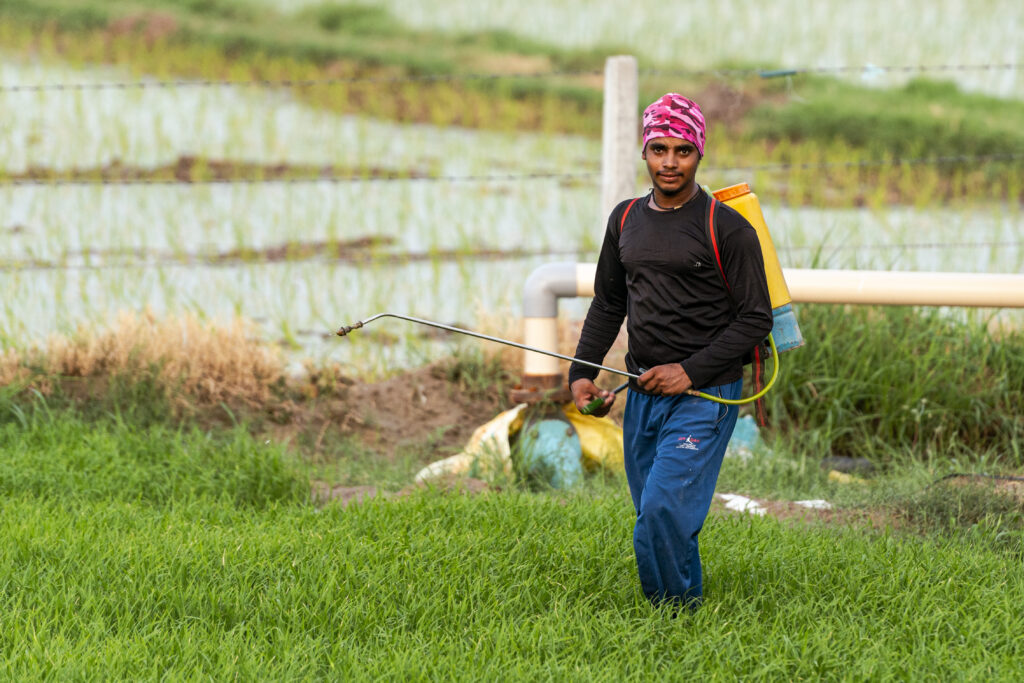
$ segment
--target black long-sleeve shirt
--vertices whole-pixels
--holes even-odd
[[[710,197],[702,191],[678,210],[662,212],[650,208],[646,198],[640,198],[631,208],[620,231],[620,223],[630,201],[621,202],[610,215],[595,277],[595,296],[586,315],[575,357],[600,364],[616,338],[625,316],[628,336],[627,370],[634,373],[665,363],[680,362],[696,389],[728,383],[742,378],[742,357],[767,336],[772,329],[773,319],[761,250],[755,229],[738,212],[720,203],[715,216],[715,228],[722,264],[735,304],[735,312],[716,266],[713,248],[708,242],[705,225]],[[596,378],[597,369],[573,363],[569,372],[569,384],[580,378]],[[631,390],[643,391],[631,380]]]

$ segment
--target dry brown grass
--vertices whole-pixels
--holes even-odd
[[[9,349],[0,354],[0,386],[7,386],[24,382],[30,374],[28,370],[23,363],[22,354],[13,349]]]
[[[97,378],[126,377],[146,378],[165,390],[175,402],[209,404],[224,402],[257,405],[270,399],[272,387],[284,380],[284,360],[279,350],[255,339],[249,322],[238,319],[225,326],[204,322],[189,314],[158,319],[150,313],[121,313],[108,329],[97,330],[83,327],[69,337],[53,336],[42,347],[21,351],[8,351],[0,357],[0,384],[28,382],[44,393],[49,393],[54,381],[64,378]]]

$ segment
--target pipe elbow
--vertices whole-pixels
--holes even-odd
[[[524,305],[523,314],[525,318],[556,318],[558,309],[558,297],[578,297],[577,264],[572,262],[557,262],[544,264],[536,268],[528,277],[524,285]]]

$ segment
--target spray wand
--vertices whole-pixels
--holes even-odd
[[[348,326],[339,327],[337,336],[345,336],[373,321],[385,317],[392,317],[456,333],[470,336],[557,358],[634,379],[639,379],[639,375],[618,369],[598,364],[516,342],[424,319],[393,313],[386,312],[377,314]],[[694,390],[687,390],[687,394],[701,397],[715,402],[733,405],[738,405],[752,402],[763,396],[773,386],[778,374],[778,357],[773,337],[769,335],[768,339],[775,361],[771,378],[763,389],[751,397],[736,400],[724,399]],[[604,399],[596,398],[585,406],[580,412],[588,415],[604,404]],[[616,394],[628,386],[628,381],[612,390]]]

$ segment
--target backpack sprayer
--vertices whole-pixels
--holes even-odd
[[[773,354],[781,353],[801,347],[805,344],[792,307],[792,297],[785,281],[782,268],[775,249],[756,195],[747,183],[741,183],[712,192],[715,198],[738,212],[754,227],[760,243],[771,304],[773,311],[773,328],[769,340],[774,339],[778,349],[772,348]]]
[[[685,393],[719,403],[737,405],[754,402],[764,396],[776,381],[779,371],[778,354],[802,346],[804,342],[791,306],[792,299],[784,279],[781,267],[756,196],[747,183],[726,187],[713,193],[716,199],[733,208],[746,218],[755,229],[758,235],[764,260],[766,276],[773,312],[773,330],[767,339],[773,359],[773,373],[763,389],[750,397],[735,400],[725,399],[691,389]],[[379,318],[392,317],[456,333],[470,336],[565,360],[633,379],[639,379],[640,375],[516,342],[424,319],[394,313],[384,312],[341,328],[337,332],[337,336],[344,336]],[[597,398],[584,407],[582,414],[590,414],[604,404],[604,399]],[[615,388],[612,393],[618,393],[629,385],[628,381]],[[717,256],[717,246],[713,247]]]

